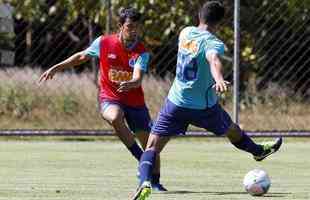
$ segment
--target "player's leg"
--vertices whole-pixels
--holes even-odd
[[[185,134],[187,128],[189,123],[185,120],[184,116],[188,113],[183,109],[178,107],[168,100],[167,99],[160,112],[158,117],[153,127],[152,126],[152,131],[148,139],[147,147],[141,158],[139,167],[141,183],[136,192],[132,200],[144,200],[150,193],[152,189],[150,181],[152,172],[156,158],[156,155],[160,153],[167,143],[172,135]]]
[[[151,118],[148,110],[146,106],[139,107],[135,108],[126,106],[128,107],[124,107],[125,115],[126,120],[129,127],[135,134],[135,135],[143,148],[144,150],[146,147],[147,143],[152,124]],[[163,187],[160,183],[160,160],[159,155],[157,156],[152,176],[152,188],[157,191],[167,191],[167,189]]]
[[[246,152],[251,153],[256,161],[260,161],[262,160],[273,153],[275,153],[279,149],[282,144],[282,138],[280,137],[273,141],[261,144],[258,144],[253,141],[237,124],[232,122],[227,112],[221,108],[222,107],[218,105],[218,109],[216,109],[216,113],[215,116],[218,116],[219,120],[221,120],[224,125],[225,129],[220,130],[219,133],[220,134],[224,133],[233,145],[237,148]],[[226,131],[224,130],[228,127]],[[227,125],[230,124],[229,126]],[[220,128],[215,128],[218,129]]]
[[[279,149],[282,144],[282,138],[280,137],[278,138],[274,141],[268,142],[261,144],[256,144],[236,123],[232,123],[228,130],[226,134],[228,138],[233,145],[239,149],[246,151],[250,153],[254,156],[255,161],[260,161],[279,150]]]
[[[155,168],[155,163],[158,156],[170,139],[170,137],[168,136],[163,136],[157,135],[153,133],[154,134],[150,134],[147,145],[147,147],[141,158],[139,166],[140,174],[140,178],[141,184],[146,181],[151,181],[153,177],[152,174],[154,166]]]
[[[280,147],[282,143],[282,138],[279,138],[273,142],[266,144],[257,144],[242,130],[240,128],[237,124],[233,123],[230,117],[226,111],[222,109],[220,105],[217,104],[212,107],[205,110],[205,117],[197,116],[203,120],[199,123],[204,125],[203,127],[217,135],[226,135],[230,141],[235,147],[239,149],[250,153],[254,156],[255,160],[259,161],[263,159],[269,155],[277,151]]]
[[[104,119],[113,127],[116,134],[131,153],[135,158],[139,161],[143,152],[142,150],[136,142],[134,136],[126,125],[124,119],[124,112],[121,106],[117,104],[108,102],[105,102],[101,104],[101,114],[103,118]]]
[[[254,155],[258,155],[262,154],[263,150],[263,149],[262,145],[259,145],[254,142],[244,131],[242,131],[238,125],[232,122],[226,132],[226,135],[229,140],[235,147],[239,149],[250,153]]]
[[[158,153],[157,156],[155,160],[155,164],[152,173],[152,179],[151,181],[152,185],[152,189],[156,191],[167,191],[167,190],[160,182],[160,157]],[[146,149],[147,141],[148,141],[149,133],[147,132],[138,132],[140,133],[136,133],[136,137],[137,137],[140,143],[144,150]],[[140,178],[140,175],[139,176]]]
[[[150,194],[152,190],[152,183],[151,185],[152,177],[152,173],[155,165],[156,159],[162,150],[168,142],[170,138],[169,136],[162,136],[154,134],[150,134],[148,141],[147,147],[141,158],[139,166],[140,176],[140,184],[135,194],[132,199],[133,200],[145,200]]]

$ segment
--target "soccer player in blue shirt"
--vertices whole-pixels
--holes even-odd
[[[156,157],[162,150],[173,135],[185,134],[188,126],[190,124],[200,127],[212,132],[216,135],[225,135],[235,147],[244,151],[251,153],[256,161],[260,161],[278,150],[283,142],[281,137],[274,141],[261,144],[254,143],[238,125],[232,121],[229,115],[222,108],[218,103],[217,93],[227,91],[229,83],[224,80],[221,70],[222,66],[221,62],[219,58],[224,52],[224,43],[214,35],[218,24],[224,16],[225,11],[223,5],[217,1],[207,1],[199,11],[199,23],[198,27],[191,26],[183,29],[179,36],[176,77],[165,102],[153,127],[149,137],[147,147],[141,158],[139,167],[141,179],[140,184],[132,200],[145,200],[150,195],[152,188],[150,183],[152,171]]]

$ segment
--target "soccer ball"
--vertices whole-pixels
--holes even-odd
[[[271,183],[270,179],[266,171],[259,169],[255,169],[250,171],[245,175],[243,182],[244,187],[245,189],[250,195],[255,196],[261,196],[267,193],[270,187]]]

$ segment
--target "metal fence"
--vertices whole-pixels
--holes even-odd
[[[33,20],[26,19],[19,11],[19,6],[23,6],[22,2],[12,5],[0,2],[1,11],[7,14],[0,16],[2,30],[0,36],[0,56],[2,63],[0,93],[0,129],[109,129],[108,125],[101,120],[96,109],[96,62],[88,63],[70,73],[61,74],[54,82],[38,87],[34,84],[42,69],[46,69],[71,55],[75,52],[85,49],[93,39],[103,33],[117,30],[115,17],[118,7],[110,1],[97,1],[102,3],[101,12],[105,13],[106,18],[100,21],[83,14],[76,15],[74,19],[68,22],[68,10],[60,8],[56,1],[46,1],[41,10],[39,19]],[[240,60],[239,64],[240,74],[239,100],[237,105],[240,109],[238,116],[243,127],[248,130],[310,130],[309,88],[310,84],[310,49],[310,22],[309,15],[310,3],[306,1],[288,0],[260,0],[258,1],[242,1],[240,9]],[[172,1],[171,6],[162,12],[158,11],[158,19],[167,12],[177,13],[168,24],[148,24],[148,17],[145,21],[146,26],[143,35],[146,44],[152,54],[151,69],[145,83],[145,90],[147,102],[154,118],[159,110],[174,75],[176,59],[178,32],[183,27],[197,22],[196,10],[198,4],[182,10],[176,10],[181,3],[192,5],[189,1]],[[223,58],[226,79],[233,82],[234,28],[234,3],[229,1],[223,1],[228,11],[224,21],[219,30],[219,37],[225,41],[226,47],[226,54]],[[231,114],[233,109],[232,98],[232,92],[222,96],[222,103]],[[136,4],[142,12],[146,12],[153,6],[151,1],[143,6]],[[6,27],[14,26],[14,34]]]
[[[241,80],[241,124],[252,129],[263,130],[272,130],[276,129],[285,130],[309,130],[309,117],[310,111],[309,107],[310,65],[310,51],[309,47],[310,43],[310,20],[309,16],[310,1],[304,1],[276,0],[274,1],[265,1],[255,2],[245,10],[241,6],[241,32],[242,58],[240,64]],[[249,32],[253,37],[252,41],[247,41]],[[248,14],[249,18],[243,18],[243,14]],[[248,27],[243,26],[247,23]]]

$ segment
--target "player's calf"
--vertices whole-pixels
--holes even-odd
[[[240,128],[237,124],[233,123],[232,124],[226,134],[226,135],[232,144],[237,148],[241,150],[245,151],[254,155],[260,155],[263,153],[263,149],[262,145],[257,144]]]

